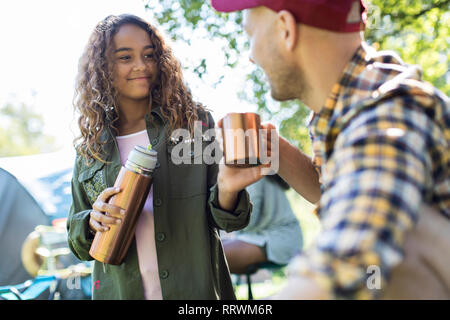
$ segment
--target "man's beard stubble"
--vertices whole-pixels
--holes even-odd
[[[285,66],[280,68],[274,73],[272,77],[268,77],[271,90],[271,94],[272,98],[278,101],[285,101],[289,100],[298,99],[304,102],[308,91],[307,89],[308,87],[302,70],[297,68],[292,68]]]

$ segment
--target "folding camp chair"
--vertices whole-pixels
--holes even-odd
[[[249,266],[245,272],[237,275],[238,277],[236,282],[236,286],[240,286],[240,279],[241,275],[245,275],[248,289],[248,300],[253,300],[253,295],[251,285],[252,285],[251,280],[251,276],[261,269],[266,269],[271,271],[275,271],[279,269],[284,267],[285,265],[276,264],[271,262],[262,262],[264,263],[260,263],[254,264]]]
[[[45,290],[50,289],[49,299],[52,299],[54,291],[57,286],[58,278],[55,276],[39,276],[32,280],[29,280],[21,284],[16,285],[12,286],[4,286],[0,287],[0,298],[6,300],[32,300],[38,298]]]

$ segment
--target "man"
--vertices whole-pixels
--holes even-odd
[[[420,79],[420,71],[417,67],[405,65],[393,52],[377,52],[363,41],[360,31],[364,24],[364,3],[353,0],[212,0],[212,5],[216,10],[226,12],[244,10],[244,27],[250,39],[251,60],[264,69],[271,87],[272,98],[280,101],[299,99],[313,111],[309,126],[313,144],[314,156],[312,161],[280,136],[279,141],[279,175],[308,200],[318,204],[317,210],[322,220],[322,231],[313,246],[290,263],[288,285],[275,297],[282,299],[350,298],[354,299],[389,298],[450,299],[449,247],[450,243],[450,183],[449,179],[450,111],[448,97]]]

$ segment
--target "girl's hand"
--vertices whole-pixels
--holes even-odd
[[[267,161],[279,156],[278,148],[273,148],[272,142],[278,143],[279,138],[276,129],[272,123],[261,124],[261,129],[265,129],[267,133],[262,136],[260,148],[264,148],[265,152],[263,152],[268,159],[261,159],[264,160],[264,164],[255,167],[245,168],[237,168],[224,165],[223,158],[219,166],[218,181],[219,190],[228,193],[237,193],[246,187],[260,180],[264,175],[277,173],[270,171],[271,167],[271,162],[267,163]],[[222,123],[223,122],[219,121],[216,136],[220,146],[223,147],[223,139],[221,131]]]
[[[266,163],[255,167],[245,168],[237,168],[224,165],[223,160],[219,166],[218,178],[217,178],[219,194],[219,204],[223,209],[228,210],[234,208],[237,198],[237,194],[246,187],[256,182],[268,174],[274,174],[271,171],[271,163]],[[262,144],[260,147],[265,148],[266,154],[269,159],[274,155],[278,156],[278,152],[272,152],[272,147],[271,143],[272,139],[278,139],[275,126],[269,123],[261,125],[261,129],[266,129],[267,133],[262,140]],[[216,139],[218,139],[220,146],[223,146],[223,137],[220,129],[222,126],[222,121],[219,121],[216,135]]]
[[[219,166],[218,181],[217,179],[219,190],[228,193],[238,193],[246,187],[260,180],[263,176],[261,171],[264,166],[262,165],[256,167],[244,168],[238,168],[227,166],[224,164],[220,164]]]
[[[104,232],[109,230],[109,226],[120,223],[121,221],[119,217],[123,216],[125,210],[117,206],[112,205],[107,203],[112,196],[120,192],[120,188],[116,187],[110,187],[112,188],[107,188],[99,195],[97,199],[93,205],[93,209],[90,214],[89,227],[95,232]]]

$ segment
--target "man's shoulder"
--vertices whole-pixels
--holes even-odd
[[[340,97],[345,100],[344,105],[351,104],[356,105],[374,103],[398,94],[414,96],[420,96],[431,101],[439,100],[448,104],[448,98],[444,94],[422,79],[423,72],[421,67],[417,65],[410,65],[403,62],[399,55],[389,50],[377,51],[363,42],[361,55],[353,71],[349,81],[345,84],[344,94]]]
[[[373,95],[380,98],[380,100],[388,98],[392,96],[394,97],[399,95],[407,97],[413,97],[424,106],[426,107],[436,103],[449,106],[449,98],[443,93],[429,83],[422,79],[422,71],[420,67],[413,64],[391,79],[380,85]]]
[[[398,112],[406,114],[412,110],[426,114],[432,120],[438,122],[447,122],[450,116],[450,101],[448,97],[430,84],[422,80],[420,67],[416,66],[409,66],[389,79],[381,83],[374,89],[361,96],[356,95],[340,116],[340,124],[345,127],[350,123],[357,121],[376,121],[376,119],[384,119],[394,112]]]

